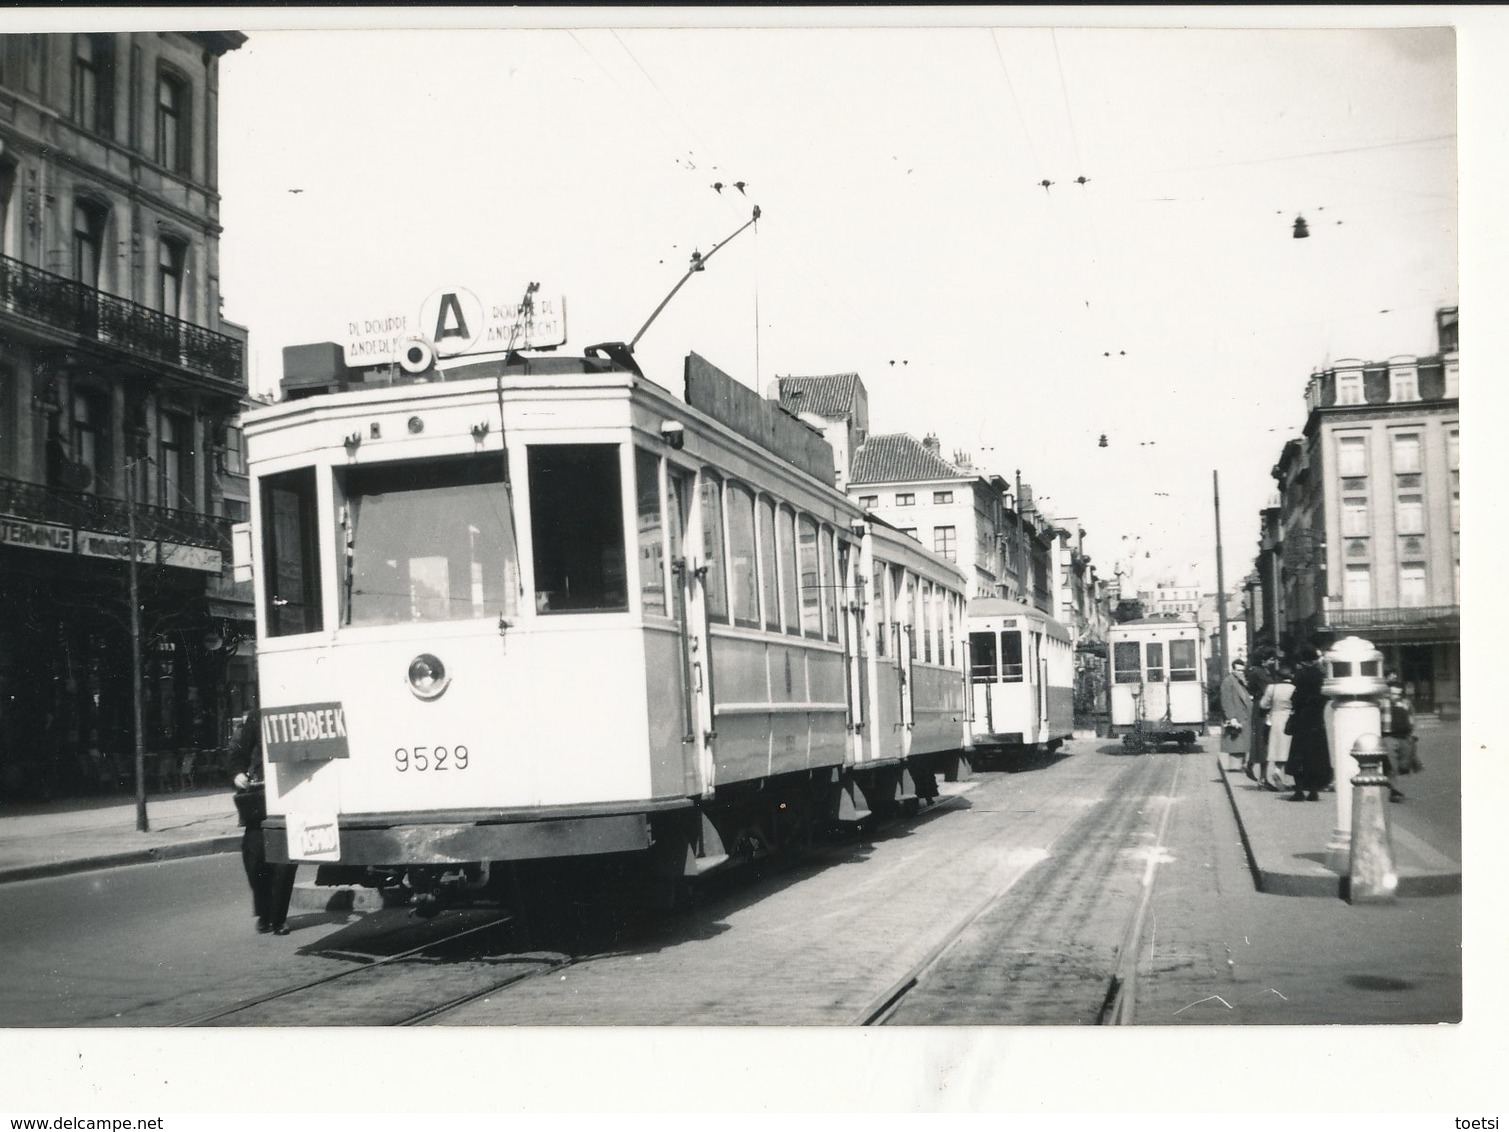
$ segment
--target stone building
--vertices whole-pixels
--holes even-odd
[[[0,611],[0,799],[64,795],[122,786],[134,743],[129,574],[138,576],[146,746],[152,786],[192,780],[201,753],[222,745],[226,717],[244,709],[250,675],[250,607],[229,579],[229,526],[248,511],[245,474],[235,422],[246,396],[245,331],[220,317],[217,99],[219,59],[245,42],[238,32],[17,34],[0,38]]]

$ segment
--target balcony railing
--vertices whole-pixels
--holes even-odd
[[[129,533],[128,506],[127,501],[0,477],[0,514],[37,522],[123,536]],[[168,509],[139,503],[135,505],[136,536],[140,539],[217,549],[226,554],[230,553],[230,522],[225,519],[196,512]]]
[[[1454,605],[1378,607],[1345,610],[1329,609],[1322,615],[1327,627],[1334,629],[1368,629],[1423,628],[1458,629],[1459,625],[1459,605]]]
[[[0,256],[0,310],[42,322],[66,333],[239,386],[243,380],[243,343],[238,339],[223,335],[8,257]]]

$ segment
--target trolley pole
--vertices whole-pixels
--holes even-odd
[[[1215,519],[1217,582],[1217,597],[1219,621],[1219,644],[1214,651],[1220,679],[1224,680],[1228,669],[1227,653],[1228,635],[1228,625],[1225,590],[1218,471],[1213,470],[1214,515]]]

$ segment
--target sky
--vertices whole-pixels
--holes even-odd
[[[730,240],[643,334],[636,356],[648,377],[679,392],[682,358],[692,350],[761,392],[777,375],[858,372],[868,389],[872,432],[937,433],[945,454],[968,453],[977,467],[1029,483],[1047,513],[1078,520],[1101,575],[1216,587],[1213,471],[1220,479],[1227,586],[1249,572],[1281,445],[1303,427],[1306,378],[1337,359],[1432,353],[1435,308],[1458,303],[1456,37],[1451,29],[1158,28],[1081,25],[1096,11],[956,10],[953,26],[922,10],[904,27],[653,27],[645,14],[606,12],[551,28],[282,29],[268,13],[220,69],[221,286],[225,316],[250,328],[253,389],[275,389],[286,344],[339,339],[348,320],[416,308],[435,289],[456,286],[515,302],[529,281],[566,300],[568,349],[632,337],[686,270],[692,250],[707,253],[762,209],[759,223]],[[531,17],[485,10],[459,17],[470,25]],[[1312,236],[1291,237],[1301,214]]]

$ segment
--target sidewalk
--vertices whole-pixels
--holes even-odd
[[[0,808],[0,883],[41,878],[110,867],[209,854],[239,851],[241,838],[230,788],[147,796],[148,832],[137,831],[135,799],[110,798]]]
[[[1216,756],[1219,768],[1238,821],[1258,891],[1280,895],[1343,897],[1343,876],[1326,866],[1327,847],[1337,820],[1337,795],[1323,792],[1318,802],[1289,802],[1287,794],[1267,790],[1248,778],[1241,769],[1231,769],[1228,756]],[[1448,895],[1462,892],[1461,863],[1427,842],[1424,829],[1409,802],[1389,807],[1390,835],[1399,897]],[[1404,779],[1407,792],[1413,786]]]

